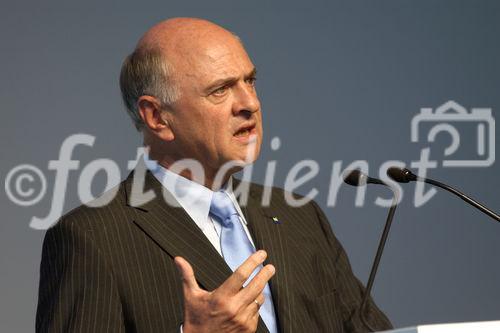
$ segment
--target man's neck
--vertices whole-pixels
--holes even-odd
[[[174,164],[179,161],[167,156],[157,156],[159,155],[151,152],[146,152],[146,158],[156,163],[160,166],[185,178],[189,180],[197,183],[213,191],[217,191],[224,186],[236,170],[229,170],[222,175],[218,175],[218,170],[214,171],[209,168],[202,166],[203,169],[198,176],[188,165],[184,165],[180,171],[177,166],[173,169]]]

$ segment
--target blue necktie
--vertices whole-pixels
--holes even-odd
[[[248,238],[246,233],[240,220],[239,215],[233,203],[225,191],[221,190],[213,194],[210,210],[210,213],[220,222],[222,226],[220,238],[223,257],[230,268],[234,271],[251,255],[256,251]],[[263,291],[265,297],[265,301],[259,311],[259,313],[267,327],[270,333],[278,333],[276,319],[269,283],[266,285]],[[260,265],[250,276],[245,285],[255,276],[262,267]]]

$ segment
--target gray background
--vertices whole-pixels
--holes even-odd
[[[87,133],[97,137],[93,148],[79,146],[72,154],[84,166],[93,159],[106,157],[117,161],[125,173],[127,160],[134,158],[140,139],[122,108],[117,81],[122,60],[145,30],[162,19],[175,16],[197,16],[212,20],[239,34],[259,71],[258,89],[263,107],[265,126],[264,152],[255,168],[255,180],[262,180],[266,161],[273,159],[278,161],[277,185],[282,185],[287,172],[296,162],[306,158],[318,161],[321,167],[319,176],[299,189],[303,194],[315,186],[319,191],[318,201],[325,210],[337,235],[345,246],[357,275],[365,282],[387,210],[372,204],[377,195],[388,196],[384,189],[370,186],[364,208],[354,207],[355,188],[341,187],[336,207],[325,207],[332,162],[342,160],[346,164],[359,159],[368,160],[372,175],[377,175],[379,166],[386,160],[417,161],[422,145],[410,142],[410,120],[423,107],[436,107],[448,100],[454,100],[467,107],[491,107],[498,119],[500,104],[500,3],[492,1],[291,1],[281,2],[186,1],[59,2],[19,1],[15,4],[3,2],[0,11],[0,91],[2,112],[1,131],[1,177],[18,164],[29,163],[43,169],[49,182],[48,195],[33,207],[16,207],[1,190],[0,257],[0,332],[32,332],[37,296],[38,272],[43,232],[28,228],[31,216],[45,217],[48,213],[54,172],[47,169],[48,160],[57,159],[61,142],[72,133]],[[426,323],[500,319],[500,242],[500,225],[442,191],[420,209],[413,206],[413,185],[408,185],[404,202],[399,209],[375,285],[374,298],[397,327]],[[430,176],[453,184],[498,211],[499,162],[488,168],[431,169]],[[71,171],[65,212],[78,205],[76,187],[79,171]],[[433,147],[431,157],[439,159],[449,140],[444,135]],[[463,137],[466,156],[473,155],[474,138]],[[269,141],[275,135],[282,139],[282,147],[276,152],[271,151]],[[105,178],[101,177],[92,185],[96,194],[102,191]]]

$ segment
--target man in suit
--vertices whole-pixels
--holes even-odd
[[[159,23],[142,36],[135,50],[123,63],[120,82],[124,103],[138,130],[142,132],[147,153],[127,179],[95,202],[71,211],[47,232],[43,247],[36,327],[39,332],[363,332],[370,326],[379,329],[390,328],[390,322],[370,299],[361,317],[359,309],[364,288],[352,273],[347,257],[320,208],[312,200],[301,207],[288,206],[284,191],[273,187],[270,205],[262,206],[263,187],[233,179],[231,175],[258,157],[262,138],[262,122],[260,104],[255,89],[256,70],[238,38],[223,28],[205,20],[178,17]],[[242,187],[250,192],[246,204],[239,204],[235,196]]]

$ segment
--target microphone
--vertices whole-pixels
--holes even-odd
[[[392,179],[397,182],[402,183],[407,183],[413,181],[418,181],[427,183],[436,186],[454,194],[466,202],[492,218],[498,222],[500,222],[500,217],[499,215],[465,194],[450,186],[445,184],[428,178],[420,177],[414,174],[407,168],[402,169],[397,167],[392,167],[387,170],[387,175]]]
[[[367,184],[373,184],[386,185],[385,183],[378,179],[370,177],[359,170],[355,169],[357,170],[351,170],[346,172],[346,174],[343,179],[345,183],[356,187],[361,186],[363,186]]]
[[[399,193],[398,189],[387,184],[379,179],[370,177],[359,170],[351,170],[346,172],[343,178],[344,182],[355,187],[364,186],[367,184],[374,184],[387,186],[393,191],[393,198],[391,206],[389,210],[383,232],[380,239],[369,277],[359,310],[360,314],[360,319],[365,327],[372,332],[376,331],[366,320],[364,316],[364,310],[368,301],[383,252],[388,236],[395,212],[399,199]]]

